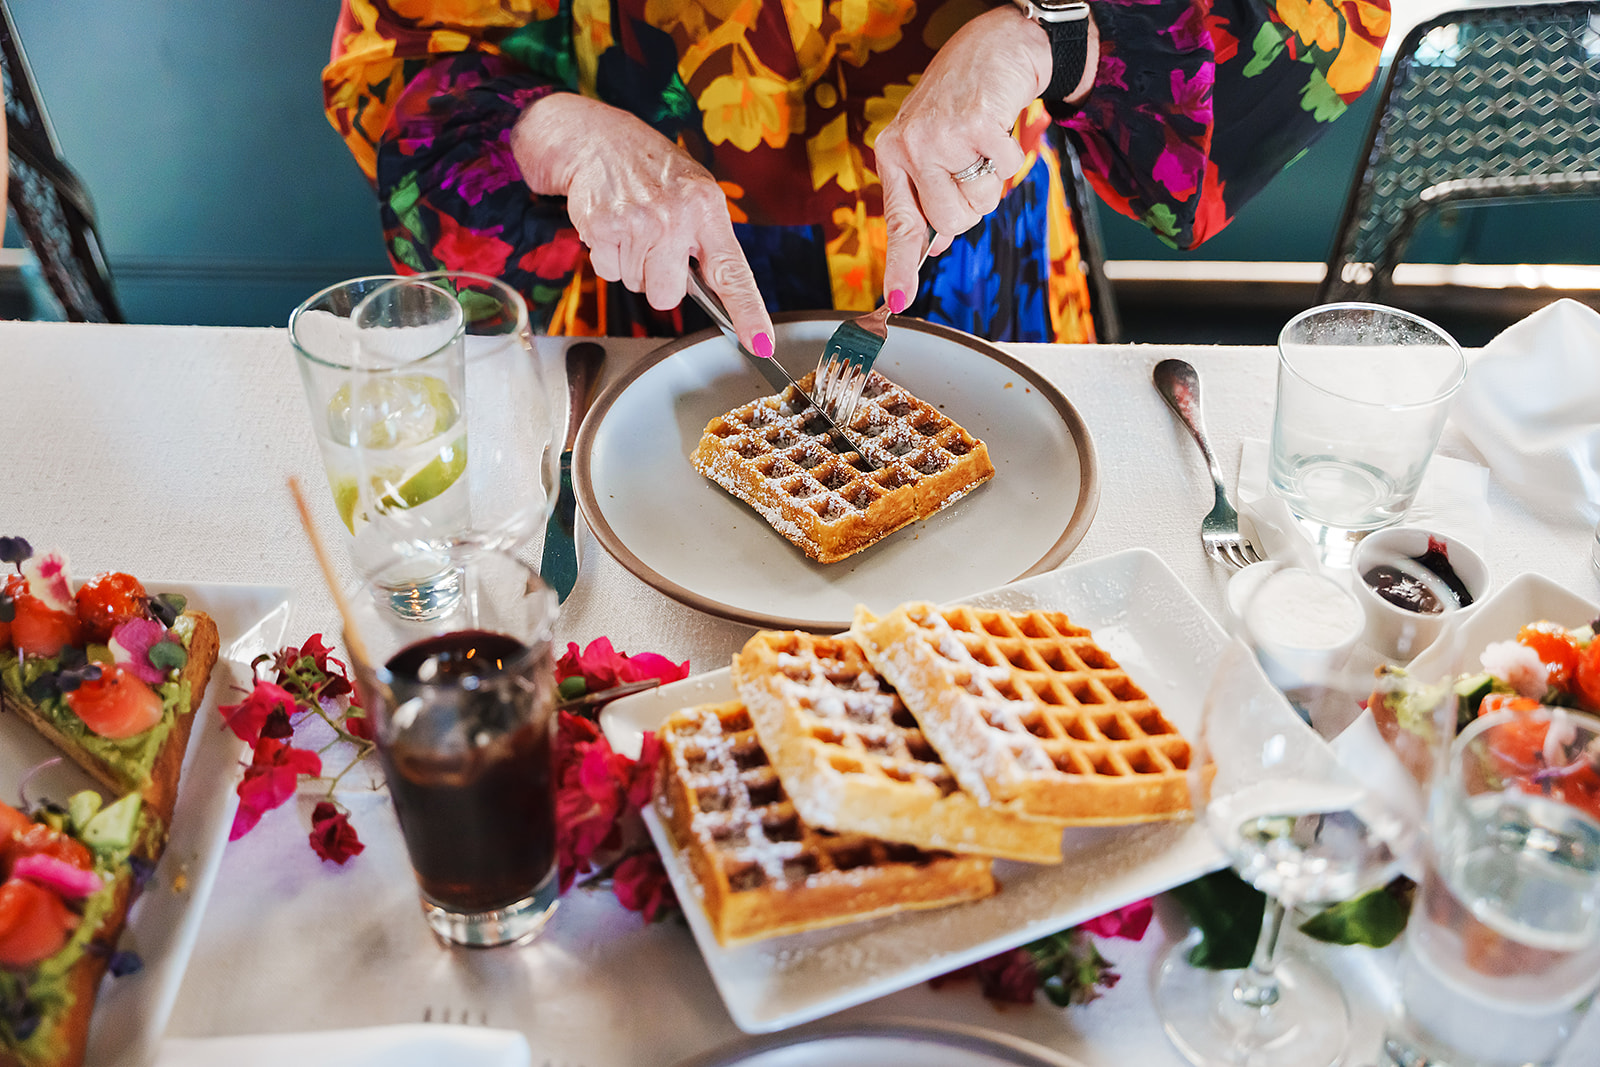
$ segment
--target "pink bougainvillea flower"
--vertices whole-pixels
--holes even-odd
[[[557,662],[557,680],[580,676],[584,679],[587,692],[597,692],[620,684],[654,678],[666,683],[687,677],[690,662],[675,664],[659,654],[644,653],[631,657],[616,651],[607,637],[596,638],[580,653],[577,643],[569,643],[568,650]]]
[[[296,748],[272,738],[260,738],[255,742],[254,757],[236,791],[240,798],[229,839],[236,840],[249,832],[266,812],[280,806],[294,795],[300,774],[318,776],[321,772],[321,759],[315,752]]]
[[[322,859],[342,865],[353,856],[362,852],[365,846],[359,839],[357,832],[349,823],[347,814],[340,811],[332,802],[322,801],[315,806],[312,816],[312,829],[309,840],[312,848]]]
[[[364,741],[374,742],[376,738],[374,722],[372,718],[365,714],[350,714],[343,720],[343,727],[350,735]]]
[[[1142,939],[1153,917],[1153,903],[1147,898],[1124,906],[1080,924],[1080,928],[1096,936],[1121,938],[1136,941]]]
[[[631,855],[618,864],[613,877],[614,890],[619,901],[624,907],[641,913],[647,922],[652,922],[670,912],[676,903],[676,898],[658,853],[652,850]]]
[[[115,627],[108,644],[115,662],[130,671],[147,684],[156,685],[165,680],[166,674],[150,662],[149,653],[153,646],[166,639],[168,630],[154,619],[128,619]]]
[[[229,728],[246,743],[255,744],[263,735],[263,731],[274,712],[279,712],[285,717],[293,715],[296,710],[295,698],[278,684],[259,679],[245,700],[235,705],[221,706],[219,710]],[[282,737],[281,729],[270,729],[265,736]]]

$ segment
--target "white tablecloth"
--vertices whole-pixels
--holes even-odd
[[[309,793],[228,848],[168,1031],[190,1037],[410,1023],[448,1011],[527,1033],[537,1063],[592,1067],[670,1063],[736,1036],[687,930],[675,923],[647,927],[605,893],[570,893],[546,937],[525,950],[455,952],[438,947],[420,921],[410,869],[382,794],[353,790],[342,795],[369,848],[344,868],[320,862],[305,845]],[[0,323],[0,447],[8,458],[0,485],[0,532],[67,549],[80,575],[111,567],[153,578],[284,584],[298,596],[289,637],[338,633],[337,621],[283,486],[292,473],[314,488],[324,478],[292,357],[283,330]],[[1197,526],[1212,499],[1198,452],[1150,386],[1150,368],[1163,357],[1181,355],[1199,369],[1213,445],[1231,479],[1243,439],[1268,434],[1276,363],[1271,349],[1017,346],[1010,350],[1053,380],[1080,411],[1097,447],[1103,492],[1094,524],[1072,558],[1079,561],[1136,545],[1155,550],[1219,619],[1224,573],[1202,555]],[[1124,980],[1102,1000],[1085,1008],[994,1009],[969,985],[912,989],[851,1011],[852,1018],[894,1015],[963,1020],[1018,1033],[1094,1064],[1178,1064],[1155,1019],[1149,992],[1150,963],[1168,942],[1157,927],[1141,944],[1105,944]],[[584,571],[562,614],[558,638],[583,643],[605,634],[621,651],[657,651],[701,670],[723,666],[752,630],[683,608],[632,577],[583,532]],[[1600,599],[1600,584],[1589,568],[1590,530],[1535,517],[1493,483],[1494,535],[1483,549],[1498,582],[1534,570],[1591,599]],[[1320,948],[1346,976],[1361,1019],[1356,1063],[1373,1058],[1386,954]],[[648,342],[609,340],[608,381],[650,349]],[[312,491],[317,523],[331,540],[339,527],[328,493]],[[1477,459],[1453,427],[1441,448],[1445,454]],[[540,341],[555,367],[564,342]]]

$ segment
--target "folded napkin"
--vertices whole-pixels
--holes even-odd
[[[521,1032],[474,1026],[442,1024],[410,1024],[319,1032],[236,1036],[197,1039],[172,1037],[162,1041],[154,1067],[285,1067],[435,1067],[446,1064],[456,1067],[530,1067],[532,1050]]]
[[[1600,519],[1600,313],[1577,301],[1562,298],[1519,321],[1490,341],[1472,363],[1452,413],[1453,422],[1484,457],[1496,478],[1511,492],[1543,511],[1589,525]]]
[[[1487,469],[1473,463],[1436,455],[1431,459],[1417,495],[1402,522],[1456,538],[1483,554],[1487,554],[1490,523]],[[1239,510],[1254,527],[1258,539],[1255,545],[1265,557],[1312,569],[1321,567],[1317,551],[1282,499],[1269,492],[1267,475],[1269,446],[1267,441],[1247,439],[1243,442],[1237,488]]]

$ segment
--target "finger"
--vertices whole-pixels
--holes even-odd
[[[770,357],[774,350],[774,331],[750,267],[732,231],[731,223],[724,218],[719,226],[713,223],[703,234],[695,252],[708,286],[720,299],[743,345],[759,356]]]
[[[631,231],[624,234],[619,245],[619,263],[622,283],[631,292],[644,293],[645,258],[652,246],[637,234]]]
[[[880,177],[884,193],[884,214],[887,233],[887,245],[884,280],[885,301],[894,314],[903,311],[915,298],[918,288],[918,271],[923,245],[927,238],[928,222],[922,213],[905,171],[897,166],[881,168]]]
[[[954,170],[939,162],[929,159],[911,168],[910,176],[922,214],[939,233],[955,235],[964,232],[979,221],[981,214],[975,211],[968,202],[960,183],[954,181]],[[977,152],[973,151],[969,162],[977,159]]]
[[[644,260],[644,292],[651,307],[663,311],[677,307],[683,300],[687,291],[687,271],[689,256],[688,247],[680,242],[671,242],[655,246]]]
[[[603,280],[613,282],[621,280],[622,275],[619,246],[614,242],[603,242],[590,245],[590,263],[597,276]]]

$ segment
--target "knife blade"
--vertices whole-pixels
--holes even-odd
[[[870,471],[880,467],[866,453],[858,442],[800,387],[796,381],[775,357],[762,358],[742,345],[721,301],[705,282],[697,261],[691,259],[689,269],[689,293],[745,358],[780,395],[790,389],[803,403],[796,411],[811,409],[825,422],[830,432],[825,442],[836,452],[854,452]]]
[[[565,356],[566,376],[569,398],[566,434],[560,458],[560,488],[554,509],[547,523],[540,574],[546,585],[556,591],[560,602],[567,598],[576,582],[579,566],[575,536],[575,495],[572,482],[572,454],[580,425],[592,401],[605,358],[605,350],[594,342],[581,342],[568,347]]]

